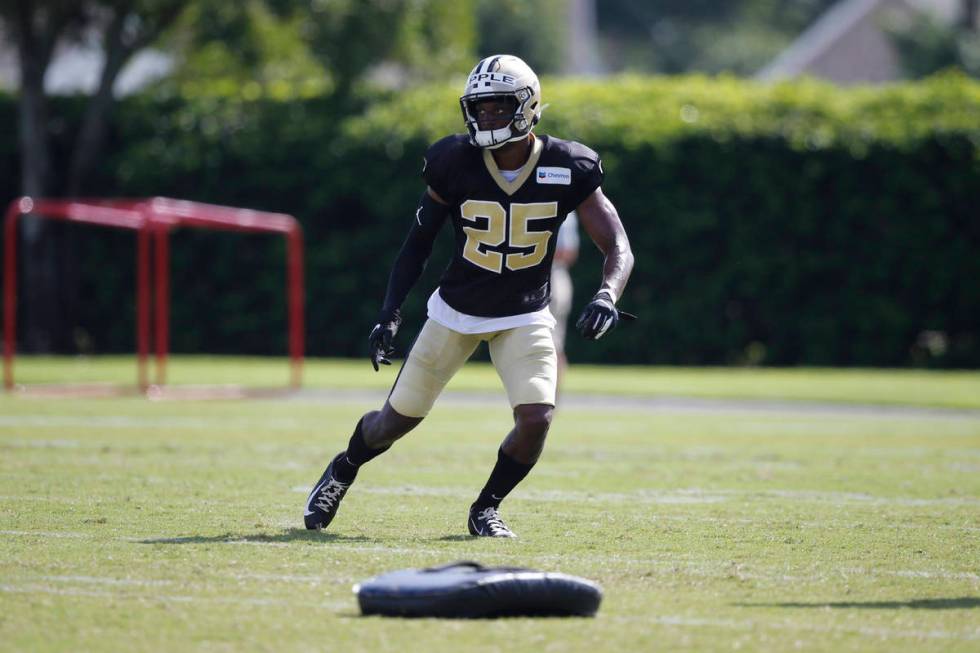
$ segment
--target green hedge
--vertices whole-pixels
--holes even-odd
[[[980,122],[980,84],[958,76],[942,76],[914,84],[845,91],[814,82],[767,86],[726,78],[620,78],[593,82],[545,79],[542,131],[584,142],[603,155],[607,177],[604,190],[619,208],[638,262],[622,305],[640,314],[641,320],[594,344],[570,337],[569,354],[573,361],[706,364],[737,363],[836,365],[980,366]],[[121,105],[110,154],[93,180],[91,195],[164,195],[289,212],[302,219],[308,242],[308,344],[312,355],[361,355],[391,264],[422,188],[418,173],[425,144],[460,127],[456,86],[430,87],[339,107],[327,99],[288,102],[137,97]],[[174,237],[174,350],[182,351],[277,353],[285,350],[281,242],[258,236],[182,233]],[[108,255],[128,261],[130,241],[119,235],[84,236],[86,286],[94,292],[80,320],[100,351],[132,348],[131,313],[109,310],[112,302],[131,295],[131,267],[112,274],[104,263]],[[449,232],[442,235],[429,269],[407,304],[406,347],[449,251]],[[578,308],[598,284],[602,259],[588,244],[574,272]],[[0,113],[11,112],[9,99],[0,104]],[[6,150],[0,161],[17,159]]]

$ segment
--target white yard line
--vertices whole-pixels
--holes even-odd
[[[589,565],[604,563],[635,566],[672,575],[683,573],[705,577],[734,576],[738,578],[790,582],[818,582],[827,580],[829,574],[850,575],[864,577],[887,577],[962,580],[980,582],[980,574],[972,572],[949,571],[941,569],[917,570],[895,570],[855,567],[831,567],[823,574],[797,574],[775,569],[768,573],[762,573],[752,565],[734,565],[729,561],[722,560],[707,564],[701,561],[686,559],[674,554],[655,557],[639,557],[616,554],[531,554],[519,549],[512,553],[498,550],[481,553],[483,558],[499,562],[578,563]],[[34,536],[45,538],[55,537],[122,542],[132,544],[221,544],[252,547],[287,548],[308,544],[309,540],[298,540],[294,542],[232,537],[225,539],[211,538],[197,542],[197,536],[162,538],[115,537],[105,538],[84,534],[69,534],[46,531],[0,531],[0,535]],[[445,547],[420,545],[410,547],[367,544],[329,540],[324,536],[324,544],[332,548],[355,553],[405,555],[414,556],[423,555],[444,558],[452,553]],[[245,573],[219,574],[217,576],[238,579],[275,580],[286,582],[337,582],[337,576]],[[172,581],[146,581],[105,577],[60,575],[38,577],[43,580],[84,583],[133,584],[168,583]]]
[[[169,595],[163,594],[139,595],[101,590],[94,590],[69,587],[58,587],[36,583],[16,584],[2,583],[0,587],[0,593],[33,594],[46,594],[50,595],[94,597],[139,603],[189,603],[222,604],[257,606],[277,606],[296,607],[297,601],[271,598],[227,597],[216,598],[185,595]],[[331,610],[349,610],[357,605],[353,603],[336,601],[334,602],[318,602],[316,607]]]
[[[311,428],[321,422],[315,419],[278,418],[252,419],[221,417],[184,417],[174,416],[152,417],[140,417],[112,415],[78,415],[58,416],[43,414],[22,414],[16,415],[0,416],[0,427],[76,428],[121,429],[180,429],[265,430],[294,430]],[[27,446],[32,442],[44,443],[37,446],[77,446],[77,441],[67,440],[34,440],[24,439],[12,441]]]
[[[174,581],[170,580],[156,579],[145,579],[123,578],[90,576],[76,575],[43,575],[35,577],[38,580],[65,583],[92,584],[96,585],[117,586],[134,586],[138,587],[147,586],[155,586],[172,585]]]
[[[708,627],[747,631],[774,630],[797,632],[832,633],[850,633],[882,639],[934,639],[964,641],[972,641],[980,639],[980,628],[972,631],[922,630],[895,629],[882,627],[822,625],[797,623],[783,623],[772,621],[763,622],[748,620],[701,618],[682,615],[652,615],[639,617],[623,616],[612,617],[611,621],[629,623],[640,622],[674,626],[699,628]]]
[[[638,396],[567,392],[562,392],[558,410],[595,410],[617,412],[628,410],[669,413],[763,413],[861,417],[916,417],[946,419],[980,419],[980,409],[921,406],[898,404],[865,404],[827,401],[742,398],[711,398],[664,395]],[[339,389],[309,388],[288,396],[285,400],[319,403],[382,403],[389,390]],[[507,405],[503,392],[449,390],[440,395],[438,403],[462,406],[496,406],[506,409]]]
[[[167,579],[144,579],[127,577],[123,578],[104,576],[74,575],[41,575],[19,580],[30,582],[43,581],[56,583],[120,587],[152,587],[173,585],[178,581]],[[323,575],[299,575],[243,572],[223,573],[211,570],[204,574],[196,576],[194,580],[208,580],[216,578],[223,580],[244,580],[267,581],[304,584],[329,584],[348,583],[352,585],[357,579]]]
[[[936,578],[980,581],[980,574],[969,572],[956,572],[913,570],[902,570],[890,572],[880,572],[870,571],[866,569],[858,569],[848,572],[858,574],[879,573],[887,575],[891,575],[908,578]]]
[[[5,530],[0,530],[0,536],[15,536],[34,537],[53,538],[76,539],[94,539],[94,535],[72,532],[35,531]]]
[[[527,489],[521,490],[519,498],[533,501],[591,503],[691,504],[721,503],[736,500],[743,502],[748,499],[789,499],[815,503],[916,506],[957,505],[969,506],[980,505],[980,497],[944,497],[938,498],[884,497],[865,494],[829,491],[768,490],[692,489],[682,489],[669,491],[641,490],[626,493],[614,492],[592,492],[568,490],[541,490]],[[357,492],[379,495],[460,497],[472,494],[472,488],[419,486],[412,485],[376,486],[357,487]],[[305,494],[309,492],[309,486],[293,486],[291,492]]]
[[[520,491],[516,498],[529,501],[584,504],[627,503],[647,505],[688,505],[713,504],[737,501],[741,504],[754,501],[789,500],[808,503],[839,505],[923,507],[942,506],[980,506],[980,497],[966,496],[927,498],[913,497],[891,497],[857,493],[829,491],[772,489],[766,490],[706,489],[691,488],[672,490],[657,490],[643,489],[632,492],[612,492],[536,489],[527,488]],[[390,485],[357,486],[356,492],[371,495],[410,497],[466,497],[472,493],[472,488],[445,486]],[[106,500],[105,496],[83,499],[73,499],[55,495],[0,495],[0,501],[18,502],[52,502],[87,505],[96,500]],[[291,486],[289,491],[294,494],[308,494],[309,486]],[[224,501],[195,500],[196,505],[228,505]],[[963,525],[961,530],[976,531],[977,527]],[[5,476],[17,477],[16,473]]]
[[[980,421],[980,409],[878,404],[859,404],[815,401],[758,399],[720,399],[673,396],[635,396],[564,393],[559,408],[559,414],[566,411],[637,412],[675,414],[721,414],[814,417],[836,417],[882,419],[931,419]],[[254,418],[175,416],[140,417],[128,415],[59,415],[23,413],[18,415],[0,416],[0,427],[75,428],[127,429],[132,428],[165,429],[181,428],[185,429],[290,430],[319,427],[320,418]],[[369,407],[383,402],[388,390],[306,389],[288,397],[285,401],[301,401],[331,405],[357,405],[362,403]],[[502,392],[447,391],[440,396],[439,404],[468,407],[508,407]],[[800,427],[789,425],[789,430]]]

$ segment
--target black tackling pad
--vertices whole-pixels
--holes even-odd
[[[511,616],[593,616],[597,611],[603,595],[599,586],[588,580],[561,573],[542,572],[524,568],[504,567],[485,567],[475,562],[457,562],[445,566],[422,569],[405,569],[376,576],[354,587],[363,614],[405,617],[485,618]]]

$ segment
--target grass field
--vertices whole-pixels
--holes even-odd
[[[382,400],[395,371],[374,375],[366,362],[308,364],[308,383],[324,391],[299,398],[257,401],[153,402],[138,398],[50,400],[0,395],[0,651],[241,651],[633,651],[664,650],[980,651],[980,411],[935,409],[980,405],[980,375],[817,370],[761,371],[581,368],[568,376],[568,391],[729,398],[733,409],[699,412],[623,407],[560,408],[543,460],[502,509],[519,540],[495,541],[465,537],[466,508],[484,481],[509,421],[506,404],[467,405],[443,401],[419,430],[363,470],[328,532],[310,534],[301,528],[302,502],[330,455],[341,449],[357,416]],[[383,570],[440,564],[461,559],[562,571],[594,579],[604,587],[605,601],[595,619],[513,619],[477,622],[361,618],[350,586]],[[282,383],[286,377],[282,362],[176,360],[171,371],[175,381]],[[18,381],[40,382],[72,377],[106,381],[129,381],[133,362],[26,359],[18,366]],[[931,410],[865,412],[736,410],[738,397],[932,406]],[[474,365],[453,385],[458,390],[495,391],[498,383],[489,368]],[[364,397],[332,402],[329,388],[365,388]]]
[[[729,368],[615,367],[577,366],[565,383],[566,392],[600,393],[640,397],[678,396],[738,399],[777,399],[968,408],[980,408],[980,371],[968,371],[784,368]],[[282,358],[244,358],[175,356],[171,358],[167,371],[168,382],[179,384],[241,384],[247,386],[284,386],[289,380],[289,368]],[[17,383],[29,384],[68,382],[135,383],[136,367],[133,356],[107,356],[95,358],[20,357],[15,366]],[[365,360],[327,360],[309,359],[304,364],[304,386],[312,388],[355,388],[388,390],[394,375],[375,373]],[[491,365],[472,361],[451,382],[450,389],[499,392],[499,380]]]

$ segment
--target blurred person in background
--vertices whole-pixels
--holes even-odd
[[[570,270],[578,258],[580,240],[578,232],[578,221],[576,212],[572,211],[559,228],[551,273],[551,298],[549,306],[556,323],[553,333],[558,359],[559,388],[568,363],[564,348],[566,336],[568,318],[571,310],[574,293]]]

